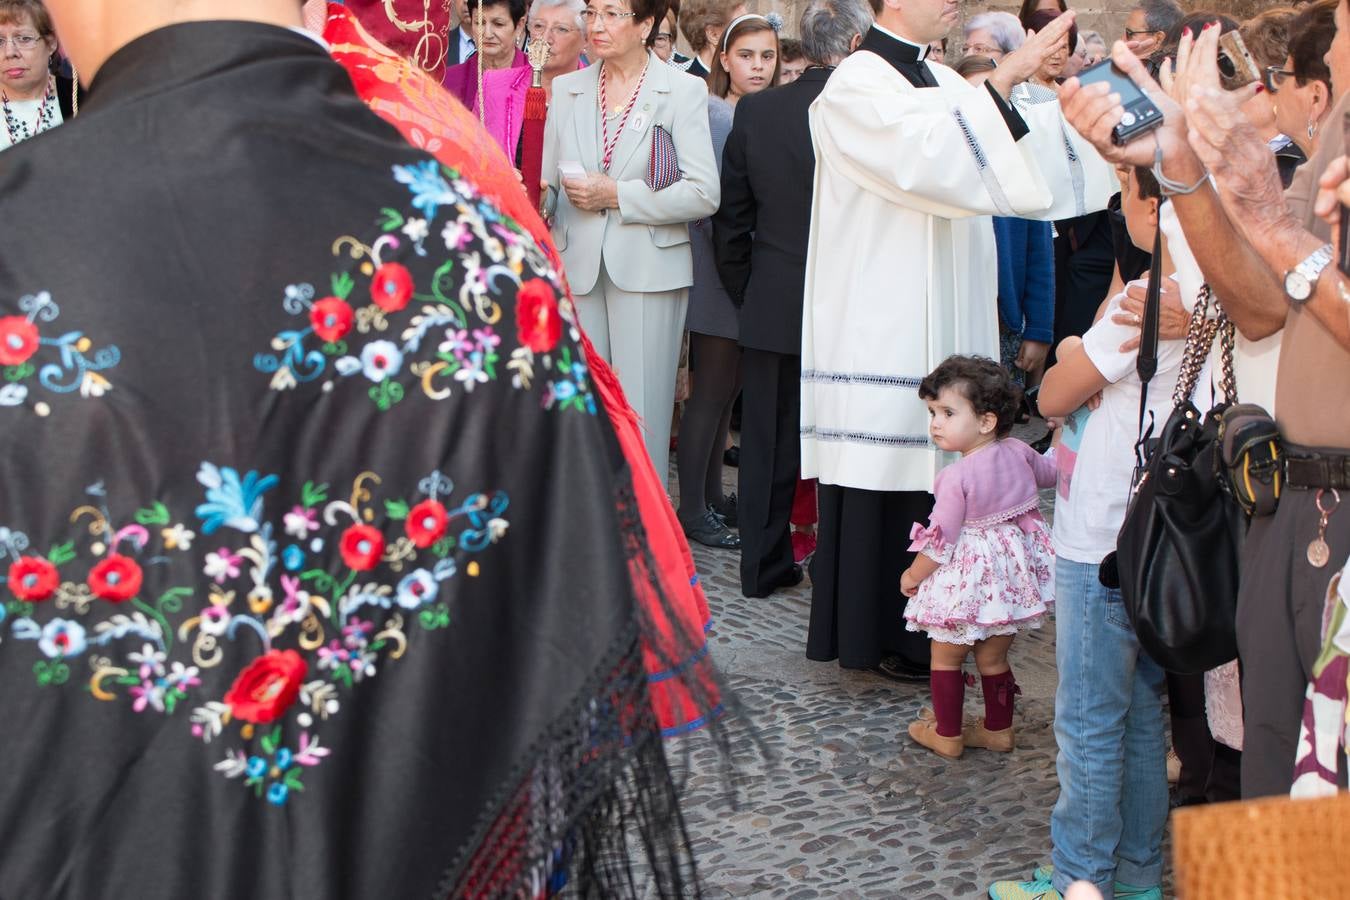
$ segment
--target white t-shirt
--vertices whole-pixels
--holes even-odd
[[[1117,325],[1111,320],[1124,298],[1123,294],[1113,297],[1104,316],[1083,336],[1084,348],[1095,367],[1111,383],[1102,391],[1102,403],[1094,412],[1082,407],[1067,418],[1060,448],[1056,454],[1059,473],[1055,504],[1053,533],[1056,555],[1072,561],[1095,564],[1115,549],[1117,535],[1124,518],[1135,464],[1135,445],[1138,435],[1140,384],[1136,371],[1137,351],[1119,352],[1120,345],[1139,331],[1136,327]],[[1153,433],[1156,437],[1172,409],[1172,398],[1184,353],[1185,341],[1160,341],[1158,368],[1148,387],[1148,409],[1152,413]],[[1194,296],[1182,298],[1188,309],[1194,304]]]

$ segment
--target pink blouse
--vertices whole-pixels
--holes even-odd
[[[935,558],[944,555],[964,527],[982,527],[1013,520],[1025,533],[1044,521],[1040,515],[1038,489],[1054,487],[1057,476],[1053,450],[1041,456],[1024,442],[1013,438],[1005,438],[944,468],[934,481],[935,505],[927,528],[916,522],[911,532],[910,552],[927,551]]]

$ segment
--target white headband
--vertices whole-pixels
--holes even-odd
[[[774,14],[773,17],[768,17],[758,14],[745,14],[733,20],[725,29],[722,41],[722,52],[727,52],[730,37],[735,27],[744,21],[752,19],[760,19],[769,24],[776,34],[782,24],[782,19]]]

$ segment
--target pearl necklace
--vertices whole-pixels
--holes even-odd
[[[6,129],[11,145],[17,144],[53,127],[55,119],[49,102],[54,92],[50,76],[43,94],[37,117],[31,130],[25,122],[20,121],[13,111],[9,97],[0,90],[0,105],[3,109]]]

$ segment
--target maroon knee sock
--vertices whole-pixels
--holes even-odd
[[[959,671],[948,671],[933,669],[930,672],[930,689],[938,734],[945,737],[959,737],[962,733],[962,715],[964,692],[963,672]]]
[[[1012,672],[1008,671],[990,676],[981,676],[982,687],[985,703],[985,728],[991,731],[1000,731],[1012,726],[1015,695],[1020,692]]]

